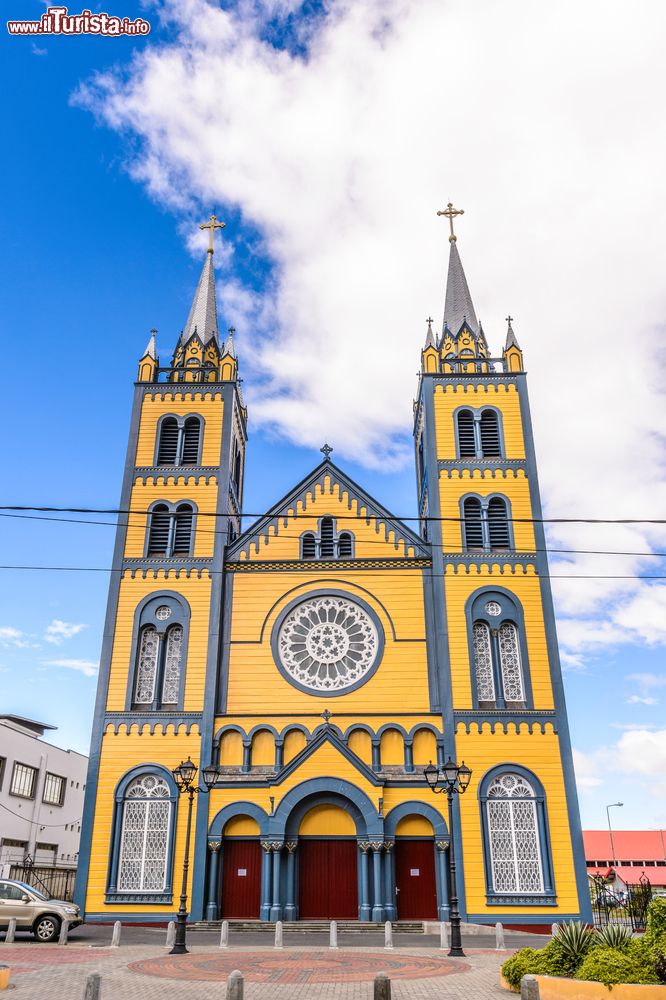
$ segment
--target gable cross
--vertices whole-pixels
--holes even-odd
[[[513,320],[513,316],[512,318],[509,314],[506,318],[507,323],[508,323],[510,326]]]
[[[332,713],[327,709],[326,709],[321,714],[321,716],[324,720],[326,725],[329,725],[329,721],[332,716]]]
[[[329,457],[333,450],[326,442],[320,450],[324,456],[326,461],[328,461]]]
[[[450,231],[449,242],[456,242],[457,237],[454,232],[454,227],[453,223],[454,217],[464,214],[464,210],[459,210],[454,208],[452,202],[449,202],[446,209],[441,211],[437,211],[437,216],[444,216],[449,219],[450,227]]]
[[[209,242],[208,253],[213,254],[214,252],[214,234],[216,229],[222,229],[225,227],[225,223],[218,221],[216,216],[213,213],[207,223],[202,223],[198,225],[201,230],[209,229]]]

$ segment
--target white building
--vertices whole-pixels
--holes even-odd
[[[28,856],[38,865],[75,866],[77,862],[88,758],[72,750],[64,750],[42,740],[44,732],[57,727],[14,715],[0,715],[0,875],[8,876],[11,863],[22,863]]]

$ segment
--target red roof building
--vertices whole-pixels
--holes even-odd
[[[619,880],[626,885],[632,885],[638,883],[642,875],[646,876],[654,888],[666,888],[666,830],[627,831],[623,830],[612,831],[612,839],[608,830],[583,831],[586,862],[588,875],[603,875],[611,881]]]

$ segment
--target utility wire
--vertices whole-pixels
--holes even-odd
[[[14,812],[1,802],[0,807],[12,815],[24,821],[37,826],[42,827],[57,828],[64,827],[70,824],[81,824],[81,818],[63,823],[55,824],[42,822],[39,820],[34,820],[20,814]]]

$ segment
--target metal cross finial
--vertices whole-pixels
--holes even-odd
[[[510,314],[506,318],[507,323],[510,325],[512,324],[513,318]]]
[[[155,328],[151,328],[152,329],[150,331],[151,335],[156,335],[158,332],[159,331]]]
[[[324,456],[325,460],[329,460],[329,457],[333,450],[326,442],[325,444],[320,450]]]
[[[228,328],[228,331],[229,335],[233,337],[233,336],[235,333],[236,332],[235,327],[232,326]]]
[[[214,252],[214,234],[216,229],[221,229],[225,227],[225,223],[218,221],[216,216],[213,213],[207,223],[198,224],[201,230],[208,229],[209,231],[209,242],[208,253],[213,254]]]
[[[453,220],[455,216],[464,214],[464,210],[459,210],[454,208],[452,203],[449,202],[446,209],[441,211],[437,211],[437,216],[444,216],[449,219],[450,227],[450,231],[449,242],[456,242],[457,237],[454,232]]]
[[[322,714],[321,712],[321,717],[325,720],[325,724],[328,725],[329,723],[330,718],[332,717],[332,713],[327,709],[326,708]]]
[[[434,319],[433,318],[429,316],[426,321],[429,327],[430,326],[431,326],[434,321]]]

